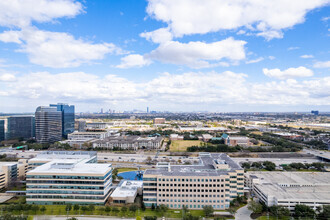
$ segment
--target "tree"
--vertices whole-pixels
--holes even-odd
[[[107,216],[111,210],[111,207],[110,206],[106,206],[105,208],[105,212],[107,213]]]
[[[323,208],[322,212],[319,213],[321,214],[319,214],[317,219],[323,220],[323,219],[325,220],[330,219],[330,205],[327,205],[323,206]]]
[[[77,211],[75,212],[79,211],[80,207],[78,204],[75,204],[73,207],[74,211]]]
[[[148,164],[151,164],[152,163],[152,159],[149,155],[146,160],[147,165]]]
[[[67,204],[65,209],[67,212],[71,211],[72,207],[72,205],[71,204]]]
[[[95,206],[91,204],[88,206],[88,210],[92,212],[92,214],[95,209]]]
[[[152,203],[151,210],[155,210],[155,206],[154,203]]]
[[[125,206],[121,208],[121,212],[124,213],[128,212],[127,211],[127,206],[126,208]]]
[[[183,220],[197,220],[201,219],[197,216],[192,216],[190,213],[186,215],[183,217]]]
[[[39,209],[39,207],[40,206],[34,205],[31,207],[32,209],[35,213],[36,214]]]
[[[146,207],[143,201],[142,200],[141,206],[141,210],[144,211],[146,210]]]
[[[294,216],[299,218],[300,217],[304,217],[313,218],[315,214],[315,211],[310,207],[306,205],[301,204],[297,204],[295,207],[294,214]]]
[[[250,169],[251,166],[249,162],[245,162],[243,163],[242,164],[242,168],[246,169]]]
[[[120,210],[116,207],[113,207],[112,210],[116,215],[119,211]]]
[[[157,216],[144,216],[144,220],[157,220]]]
[[[45,213],[46,209],[45,205],[44,207],[43,205],[40,209],[41,212],[44,213]]]
[[[248,209],[254,213],[261,213],[263,209],[262,205],[261,204],[254,201],[251,201],[248,205]]]
[[[269,212],[270,210],[271,215],[275,216],[280,217],[290,216],[290,210],[288,208],[280,206],[272,205],[274,206],[269,207]]]
[[[85,206],[81,206],[81,209],[84,214],[88,209],[89,208]]]
[[[138,216],[137,215],[136,220],[142,220],[142,217]]]
[[[213,215],[214,210],[212,206],[211,205],[207,205],[203,207],[203,210],[205,217],[209,217]]]
[[[134,214],[137,210],[139,208],[135,205],[132,205],[129,207],[129,211],[133,212]]]
[[[270,171],[274,171],[276,167],[275,163],[274,163],[270,161],[265,161],[264,163],[263,161],[263,166],[264,166],[266,170]]]

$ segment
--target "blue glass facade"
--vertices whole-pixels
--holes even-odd
[[[74,132],[75,116],[75,106],[61,103],[57,103],[59,104],[50,104],[50,107],[56,107],[57,109],[57,111],[61,111],[62,113],[62,136],[66,138],[68,134],[69,134]]]

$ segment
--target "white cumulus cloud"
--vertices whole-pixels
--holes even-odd
[[[327,5],[330,1],[328,0],[277,0],[267,1],[253,0],[249,1],[243,0],[210,0],[206,1],[200,0],[178,0],[174,1],[162,0],[150,0],[146,11],[151,17],[167,23],[171,31],[176,37],[180,37],[184,35],[197,34],[202,34],[224,30],[235,30],[239,28],[246,28],[268,39],[275,38],[279,38],[283,37],[282,30],[293,27],[295,25],[304,22],[306,14],[312,10]]]
[[[314,75],[313,71],[305,67],[301,66],[300,67],[294,68],[289,68],[285,70],[281,70],[277,68],[273,69],[269,69],[265,68],[263,69],[263,73],[267,76],[272,78],[283,79],[290,79],[300,77],[309,77]]]
[[[247,43],[244,41],[236,40],[232,38],[228,38],[224,40],[211,43],[207,43],[198,41],[194,41],[186,43],[181,43],[177,41],[169,41],[165,43],[160,44],[159,47],[152,51],[145,56],[151,59],[155,59],[165,63],[169,63],[181,65],[186,65],[193,68],[203,68],[215,66],[220,65],[228,65],[227,63],[218,61],[225,59],[233,62],[245,59],[245,50],[244,45]]]
[[[48,67],[58,68],[73,67],[77,67],[84,63],[88,63],[94,60],[103,59],[106,54],[111,53],[121,53],[121,49],[110,43],[105,43],[95,44],[91,42],[87,42],[81,39],[76,39],[71,35],[67,33],[43,31],[32,27],[19,31],[7,31],[1,34],[0,35],[0,41],[18,43],[20,44],[20,49],[17,51],[27,54],[31,63],[42,65]]]
[[[123,68],[140,67],[147,66],[147,65],[151,64],[151,60],[144,58],[144,56],[137,54],[131,54],[126,56],[122,58],[121,59],[121,63],[115,67],[119,68]]]
[[[73,17],[79,14],[83,11],[83,6],[79,1],[71,0],[2,0],[0,3],[0,26],[4,26],[13,27],[11,26],[19,27],[23,27],[30,26],[32,21],[41,22],[48,22],[58,18],[65,17]]]

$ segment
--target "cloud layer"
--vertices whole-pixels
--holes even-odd
[[[9,80],[5,77],[5,82],[3,82],[0,91],[0,96],[15,98],[23,98],[27,103],[31,100],[37,100],[40,102],[50,100],[64,101],[69,100],[73,103],[77,102],[94,103],[117,103],[121,104],[127,102],[132,106],[138,103],[156,103],[165,109],[169,104],[182,105],[193,105],[211,104],[214,106],[218,106],[226,104],[243,105],[329,105],[330,101],[330,77],[300,81],[292,79],[277,81],[271,81],[264,83],[250,83],[246,74],[227,71],[220,73],[213,71],[211,72],[189,72],[182,74],[175,74],[165,73],[149,81],[142,83],[136,83],[124,78],[113,75],[108,75],[101,77],[95,75],[82,72],[51,74],[47,72],[39,72],[27,74]]]
[[[327,5],[330,1],[328,0],[289,0],[279,0],[265,1],[253,0],[249,1],[241,0],[210,0],[206,1],[196,0],[179,0],[175,1],[161,0],[150,0],[146,11],[151,17],[167,23],[171,33],[176,37],[182,37],[183,35],[202,34],[224,30],[235,30],[239,28],[244,28],[268,39],[283,38],[282,29],[290,28],[297,24],[304,22],[306,14],[313,9]]]

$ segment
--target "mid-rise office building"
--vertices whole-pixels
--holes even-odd
[[[53,143],[62,139],[62,112],[58,111],[56,107],[45,107],[41,106],[36,109],[35,116],[35,126],[36,138],[37,142],[42,143]]]
[[[26,195],[27,195],[26,200],[28,204],[54,205],[57,204],[75,204],[86,205],[90,204],[99,205],[103,205],[108,201],[112,186],[112,168],[111,164],[103,164],[91,163],[90,157],[89,159],[65,159],[53,160],[43,165],[37,167],[27,173],[26,183],[27,188]]]
[[[262,202],[268,206],[278,205],[278,206],[288,207],[292,212],[297,204],[303,204],[309,206],[315,210],[318,207],[330,204],[330,173],[326,172],[249,172],[245,174],[245,186],[249,188],[252,195],[258,198]]]
[[[206,205],[210,205],[217,210],[221,210],[229,208],[230,202],[239,195],[244,195],[244,170],[228,156],[225,154],[220,154],[200,153],[199,158],[199,165],[172,165],[169,163],[158,163],[156,169],[150,169],[146,170],[143,176],[143,200],[146,206],[151,207],[153,203],[155,206],[164,205],[172,209],[180,209],[184,205],[190,209],[202,209]]]
[[[27,139],[33,138],[35,135],[35,118],[32,116],[25,116],[21,115],[23,116],[11,116],[7,118],[7,125],[8,127],[7,132],[6,139],[15,139],[22,138],[26,140]]]
[[[0,189],[6,188],[12,183],[16,181],[17,181],[18,172],[17,171],[17,163],[9,162],[1,162],[0,165]]]
[[[59,110],[62,114],[62,136],[66,138],[68,134],[74,132],[75,120],[75,109],[74,105],[70,105],[62,103],[57,103],[59,104],[50,104],[50,107],[56,107],[58,112]]]
[[[36,155],[38,156],[28,160],[28,170],[31,170],[37,167],[45,164],[54,160],[62,160],[60,159],[67,160],[87,160],[86,163],[97,163],[97,152],[93,151],[43,151]]]

